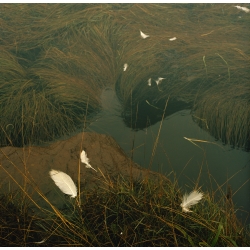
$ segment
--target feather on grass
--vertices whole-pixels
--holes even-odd
[[[163,79],[167,79],[166,78],[158,77],[157,81],[156,79],[155,81],[158,86],[162,81]]]
[[[250,9],[246,8],[248,7],[243,7],[236,5],[238,6],[233,6],[236,7],[238,9],[239,9],[247,13],[249,13],[250,11]]]
[[[73,181],[70,176],[63,172],[57,170],[53,170],[53,168],[49,173],[52,179],[62,192],[66,194],[71,196],[71,198],[73,198],[77,196],[77,188],[74,182]]]
[[[80,155],[81,161],[81,162],[85,164],[86,164],[86,168],[91,168],[97,172],[97,170],[92,167],[89,162],[89,160],[85,151],[83,149]]]
[[[140,30],[140,34],[143,39],[145,39],[150,36],[148,35],[147,35]]]
[[[193,212],[189,210],[190,207],[196,204],[202,199],[203,195],[204,194],[195,190],[188,194],[186,194],[183,196],[182,203],[179,205],[182,207],[182,211],[185,212]]]
[[[126,62],[124,65],[123,71],[126,71],[128,66],[128,64]]]
[[[151,78],[149,78],[148,81],[148,86],[151,86]]]

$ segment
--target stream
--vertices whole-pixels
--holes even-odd
[[[97,116],[95,121],[86,130],[106,134],[112,136],[118,143],[129,157],[132,157],[133,161],[146,168],[163,173],[172,180],[178,180],[178,184],[183,193],[192,191],[195,187],[199,187],[203,191],[214,191],[219,196],[222,192],[227,193],[227,188],[229,184],[233,194],[233,200],[237,213],[238,218],[242,219],[243,224],[250,221],[246,214],[250,212],[250,198],[249,194],[250,186],[250,160],[249,153],[239,149],[234,149],[228,145],[224,145],[219,141],[217,141],[205,131],[200,128],[193,120],[189,110],[183,110],[166,117],[161,124],[161,121],[151,126],[139,131],[135,131],[125,125],[121,117],[121,105],[113,89],[105,89],[101,95],[103,109]],[[159,139],[157,144],[155,141],[159,132]]]

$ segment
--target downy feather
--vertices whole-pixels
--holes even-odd
[[[70,176],[63,172],[57,170],[53,170],[53,168],[49,173],[52,179],[62,192],[66,194],[71,196],[71,198],[73,198],[77,196],[77,188],[74,182],[73,181]]]
[[[97,172],[97,170],[92,167],[89,162],[89,160],[85,151],[83,149],[80,155],[81,161],[81,162],[85,164],[86,164],[86,168],[91,168]]]
[[[182,207],[182,211],[185,212],[193,212],[189,210],[190,207],[196,204],[202,199],[203,195],[204,194],[195,190],[188,194],[186,194],[183,196],[182,203],[179,205]]]

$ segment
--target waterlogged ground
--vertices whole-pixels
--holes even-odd
[[[229,184],[231,186],[233,194],[233,199],[237,212],[238,217],[245,221],[247,214],[245,211],[250,212],[250,198],[249,194],[250,186],[250,160],[249,153],[239,149],[234,149],[229,146],[225,146],[219,141],[217,141],[205,131],[199,128],[190,115],[190,110],[183,110],[175,113],[165,118],[162,124],[159,137],[158,144],[155,144],[161,121],[143,130],[133,131],[125,125],[121,117],[121,106],[116,96],[115,92],[111,89],[106,89],[102,94],[103,111],[96,117],[96,121],[91,124],[87,130],[110,135],[114,138],[126,153],[137,163],[144,167],[155,171],[159,171],[174,179],[175,174],[179,184],[183,191],[190,191],[196,187],[201,187],[201,190],[212,190],[219,195],[222,189],[225,194]],[[184,138],[193,139],[192,142]]]

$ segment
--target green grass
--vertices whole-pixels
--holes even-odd
[[[244,148],[249,150],[250,126],[250,121],[249,123],[250,116],[249,97],[248,92],[249,94],[250,89],[248,85],[239,85],[235,86],[229,85],[227,88],[227,92],[222,92],[220,87],[211,88],[202,95],[197,101],[193,108],[193,117],[201,127],[210,132],[215,138],[220,140],[226,144],[232,145],[238,148]]]
[[[78,129],[84,122],[84,114],[98,112],[100,108],[100,92],[107,86],[115,89],[123,107],[122,116],[126,124],[134,128],[130,121],[140,116],[141,111],[148,107],[147,101],[153,106],[163,109],[166,100],[170,95],[169,106],[179,103],[189,108],[193,106],[193,110],[206,109],[202,116],[198,110],[195,114],[202,119],[215,120],[214,113],[201,100],[205,93],[214,94],[208,89],[218,88],[221,96],[230,89],[230,100],[239,99],[237,92],[241,87],[248,86],[249,72],[249,37],[248,26],[249,16],[229,4],[31,4],[4,4],[0,6],[2,15],[0,33],[2,38],[0,42],[1,51],[0,56],[0,105],[4,118],[1,122],[1,145],[12,145],[19,146],[53,140]],[[223,129],[215,122],[211,122],[211,134],[227,143],[248,149],[249,145],[249,136],[246,131],[249,126],[247,119],[243,119],[244,132],[241,127],[227,122],[227,114],[221,111],[221,123],[227,124]],[[166,78],[159,86],[148,87],[147,80],[152,77],[152,84],[159,76]],[[249,97],[245,97],[246,101],[238,103],[242,112],[249,108]],[[151,36],[146,39],[141,39],[139,29]],[[21,127],[25,132],[24,142],[20,141]],[[127,71],[123,71],[124,62],[129,65]],[[169,41],[173,37],[177,37],[176,41]],[[216,109],[222,107],[215,102]],[[239,129],[242,136],[238,137]],[[241,122],[241,115],[237,119]],[[233,101],[229,105],[234,105]]]
[[[175,183],[171,183],[166,177],[159,175],[152,179],[131,182],[120,176],[113,178],[106,176],[104,180],[100,180],[100,187],[94,191],[81,190],[81,205],[77,202],[78,198],[67,200],[64,209],[60,211],[54,206],[52,212],[46,211],[41,208],[39,215],[32,213],[29,209],[29,204],[33,203],[21,193],[1,195],[0,210],[0,222],[1,226],[0,235],[1,246],[118,246],[179,246],[250,246],[249,234],[236,219],[233,207],[228,205],[226,197],[221,196],[220,200],[215,201],[212,195],[206,192],[203,200],[198,204],[192,207],[193,213],[182,213],[180,205],[183,194]],[[44,197],[42,193],[38,192]]]
[[[85,126],[86,118],[91,122],[91,116],[100,110],[100,93],[107,86],[114,88],[123,106],[122,116],[127,126],[137,129],[141,129],[162,119],[165,102],[169,98],[168,107],[175,106],[177,101],[192,108],[195,121],[214,136],[227,144],[242,148],[249,149],[250,134],[249,121],[249,65],[249,15],[238,10],[230,4],[1,4],[0,51],[0,107],[1,111],[0,132],[0,145],[23,146],[52,141],[59,137],[70,134]],[[249,232],[235,219],[233,207],[228,208],[226,196],[222,191],[219,201],[207,191],[201,203],[194,207],[194,212],[190,214],[183,213],[180,208],[182,192],[175,182],[171,183],[164,177],[160,177],[160,183],[153,180],[147,182],[137,181],[129,182],[121,177],[109,181],[94,193],[84,189],[81,195],[82,204],[69,200],[65,211],[60,211],[51,205],[53,213],[40,208],[40,214],[32,214],[29,205],[32,201],[27,195],[25,188],[20,185],[20,193],[1,195],[0,210],[0,238],[1,246],[249,246]],[[159,116],[148,121],[147,116],[140,126],[134,122],[140,120],[140,112],[143,108]],[[148,87],[147,83],[148,79],[156,80],[159,76],[166,78],[159,86]],[[141,39],[139,29],[151,36],[146,39]],[[123,71],[124,62],[129,64],[127,71]],[[37,189],[35,190],[50,204],[44,195]],[[168,41],[173,37],[178,37],[175,41]],[[45,239],[43,244],[34,243]]]

